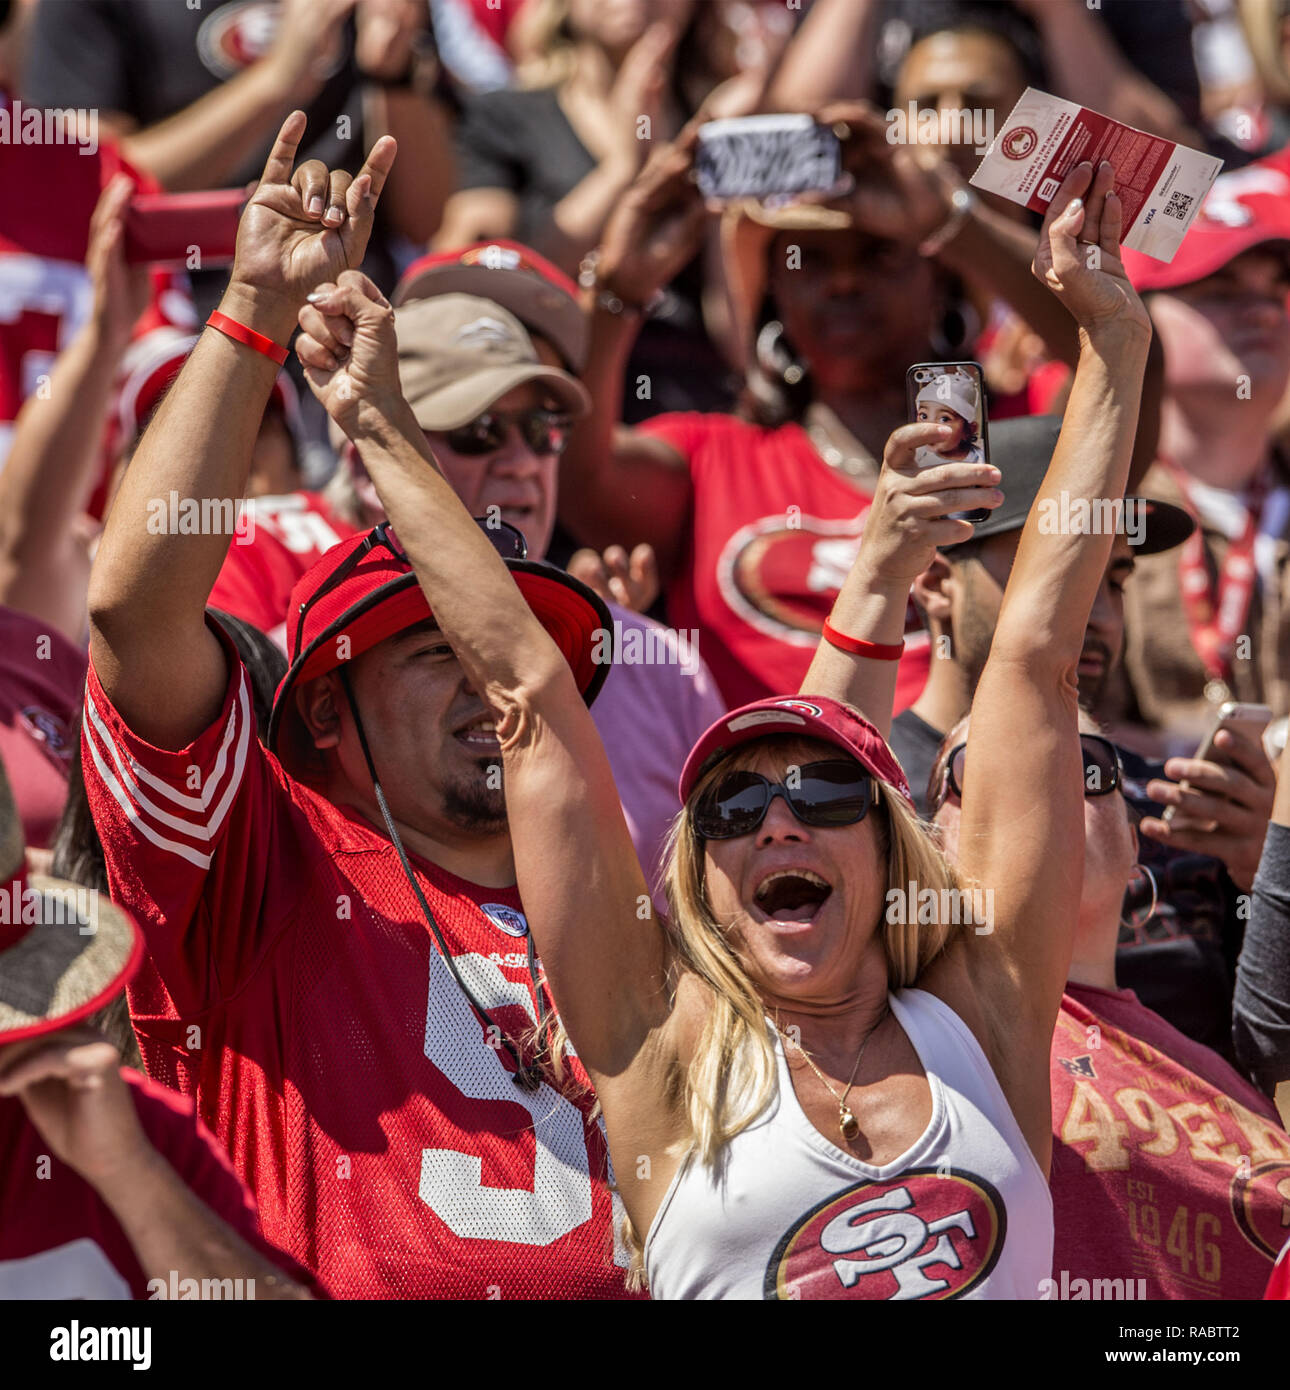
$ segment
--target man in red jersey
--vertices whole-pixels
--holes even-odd
[[[237,257],[217,328],[205,332],[134,455],[101,542],[91,589],[91,664],[84,725],[84,773],[114,895],[141,918],[150,955],[129,996],[148,1071],[194,1097],[258,1199],[266,1233],[342,1297],[621,1298],[604,1143],[576,1060],[558,1073],[545,1059],[552,1020],[518,897],[491,709],[469,685],[436,627],[394,536],[385,529],[335,546],[295,589],[287,629],[294,660],[276,701],[270,754],[253,736],[245,672],[202,614],[230,541],[227,534],[154,535],[146,525],[150,499],[171,493],[205,500],[241,497],[253,443],[285,342],[310,291],[359,262],[394,149],[382,139],[355,180],[310,161],[291,173],[305,118],[288,118],[240,226]],[[535,563],[513,561],[516,579],[571,661],[588,700],[604,676],[590,657],[605,609],[575,581]]]

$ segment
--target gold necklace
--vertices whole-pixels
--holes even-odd
[[[837,421],[839,430],[843,430],[859,453],[848,452],[838,445],[834,431],[822,407],[811,407],[804,423],[808,437],[817,454],[826,465],[850,478],[871,482],[877,477],[879,466],[869,452]]]
[[[776,1026],[777,1030],[786,1042],[792,1042],[821,1082],[839,1104],[839,1128],[845,1140],[853,1140],[860,1134],[860,1126],[846,1100],[857,1076],[859,1067],[868,1043],[889,1012],[889,1008],[885,1007],[880,1017],[865,1036],[861,1044],[852,1072],[845,1089],[840,1096],[816,1065],[811,1056],[805,1049]]]

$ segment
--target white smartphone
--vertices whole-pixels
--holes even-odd
[[[1220,731],[1227,728],[1246,737],[1257,746],[1261,746],[1263,732],[1272,719],[1272,709],[1264,704],[1227,701],[1219,709],[1213,725],[1199,746],[1193,757],[1197,760],[1222,760],[1215,757],[1215,739]],[[1171,822],[1178,808],[1171,805],[1165,809],[1161,818],[1166,822]],[[1184,779],[1178,786],[1185,788],[1190,784]]]

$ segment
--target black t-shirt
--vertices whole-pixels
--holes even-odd
[[[35,106],[83,107],[122,112],[147,128],[182,110],[248,66],[269,48],[278,6],[271,0],[204,0],[199,9],[177,0],[59,0],[37,6],[21,86],[23,100]],[[307,110],[309,124],[301,156],[357,172],[364,152],[360,81],[354,64],[352,27],[342,30],[325,85]],[[226,182],[229,187],[257,179],[273,141],[270,135]]]
[[[467,98],[456,138],[459,191],[481,188],[505,189],[519,200],[515,239],[540,249],[556,205],[596,167],[596,161],[578,137],[560,105],[555,87],[535,90],[495,90]],[[729,412],[736,396],[728,367],[707,336],[701,316],[702,262],[697,255],[665,292],[663,302],[642,328],[628,363],[622,407],[622,421],[631,425],[657,414],[680,411]],[[648,378],[648,394],[642,394],[640,378]]]
[[[22,100],[32,106],[89,108],[128,115],[146,129],[183,110],[261,57],[272,41],[278,7],[274,0],[202,0],[201,8],[190,8],[184,0],[58,0],[37,5],[21,85]],[[320,159],[329,167],[358,172],[365,152],[362,118],[362,84],[353,59],[353,24],[342,27],[324,86],[307,109],[308,126],[299,159]],[[266,137],[220,185],[233,188],[258,179],[276,131]],[[192,275],[194,294],[201,317],[217,301],[228,272],[212,271]],[[380,235],[374,235],[364,269],[386,289],[390,288],[390,266]]]
[[[916,807],[920,815],[928,818],[932,812],[927,795],[929,779],[944,735],[908,709],[894,717],[889,744],[905,772]]]

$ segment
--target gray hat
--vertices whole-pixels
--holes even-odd
[[[447,431],[468,423],[517,386],[532,381],[545,387],[571,417],[580,417],[591,411],[590,397],[580,382],[566,371],[544,365],[520,321],[494,301],[461,294],[448,294],[411,302],[394,310],[401,386],[422,430]]]

